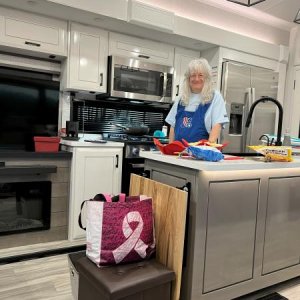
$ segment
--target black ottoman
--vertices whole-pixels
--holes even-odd
[[[163,300],[169,300],[171,293],[171,282],[175,277],[175,273],[153,259],[147,261],[111,267],[99,268],[86,257],[78,259],[76,266],[79,274],[79,284],[78,299],[81,300]]]

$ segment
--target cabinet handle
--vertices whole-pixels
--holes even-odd
[[[25,41],[26,46],[27,45],[39,47],[41,46],[41,44],[32,42]]]
[[[118,168],[119,164],[119,155],[116,155],[116,166],[114,167]]]
[[[138,57],[148,59],[151,57],[149,56],[143,55],[139,54],[141,55],[138,55]]]
[[[100,86],[103,86],[103,73],[100,73]]]
[[[177,97],[179,94],[179,85],[180,84],[176,85],[176,90],[177,88],[176,95]]]

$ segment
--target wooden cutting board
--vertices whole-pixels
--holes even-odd
[[[184,242],[187,204],[188,193],[178,189],[149,179],[133,174],[131,174],[130,190],[129,195],[145,195],[152,197],[153,203],[154,218],[156,242],[156,260],[173,270],[176,276],[175,280],[175,284],[172,284],[172,300],[179,300],[181,283]]]

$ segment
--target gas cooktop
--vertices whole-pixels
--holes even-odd
[[[107,134],[107,136],[103,135],[103,139],[107,140],[108,141],[124,142],[129,143],[153,143],[153,136],[149,135],[144,135],[138,136],[125,134],[121,134],[117,133],[118,134]]]

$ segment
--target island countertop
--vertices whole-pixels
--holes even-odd
[[[294,156],[292,162],[264,162],[264,158],[259,156],[255,157],[245,157],[241,159],[231,160],[222,160],[218,162],[212,162],[200,160],[184,157],[180,157],[172,155],[165,155],[157,151],[141,151],[140,156],[144,158],[165,163],[197,170],[202,171],[208,171],[243,170],[266,169],[298,168],[300,168],[300,156]]]
[[[298,276],[300,272],[299,253],[300,237],[300,204],[298,191],[300,184],[300,156],[293,156],[293,162],[264,162],[264,156],[247,156],[239,160],[224,160],[217,162],[210,162],[162,154],[158,152],[141,151],[139,155],[145,159],[145,169],[151,180],[182,189],[189,193],[187,237],[186,254],[186,266],[182,276],[181,293],[181,298],[187,300],[225,300],[234,299],[241,296]]]

